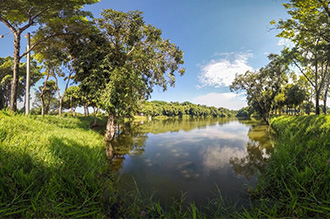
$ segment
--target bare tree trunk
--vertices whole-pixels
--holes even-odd
[[[114,116],[112,113],[108,113],[109,118],[108,119],[106,127],[106,131],[105,140],[109,142],[113,140],[115,136],[116,131],[115,120],[114,122],[115,117]]]
[[[320,115],[319,100],[319,95],[320,97],[319,91],[316,92],[315,103],[315,109],[316,107],[315,111],[316,109],[315,113],[316,115]]]
[[[86,116],[90,116],[89,115],[88,105],[86,104],[84,104],[84,114],[85,118]]]
[[[94,113],[93,111],[94,119],[92,126],[92,127],[96,127],[97,125],[97,114],[99,110],[98,108],[94,107],[93,108]]]
[[[10,107],[10,111],[12,112],[16,112],[17,110],[17,90],[18,78],[19,70],[20,52],[20,32],[18,33],[14,33],[14,52],[13,57],[14,55],[14,61],[13,76],[11,84],[11,90]]]
[[[58,93],[59,105],[59,115],[61,118],[62,114],[62,105],[63,99],[65,95],[66,89],[67,91],[68,86],[72,73],[71,71],[68,77],[66,85],[63,92],[62,97],[60,94],[60,90],[58,84],[58,80],[55,72],[53,71],[54,78],[55,78],[57,93]]]
[[[59,116],[62,117],[62,105],[63,95],[59,100]]]
[[[107,142],[105,151],[106,157],[108,160],[112,160],[113,156],[113,147],[111,143],[112,142]]]
[[[72,99],[72,95],[70,98],[70,106],[73,117],[75,117],[75,109],[73,108]]]
[[[325,88],[325,91],[323,103],[324,107],[323,105],[323,111],[326,116],[327,112],[327,99],[329,86],[328,84]]]
[[[49,77],[50,70],[48,68],[47,72],[46,79],[45,79],[43,88],[42,88],[40,96],[42,105],[40,106],[42,107],[41,111],[41,115],[44,116],[44,104],[45,106],[44,101],[44,93],[46,89],[47,82]]]

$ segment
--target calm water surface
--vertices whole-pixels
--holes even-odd
[[[182,193],[186,193],[186,200],[200,203],[210,198],[214,198],[214,192],[219,188],[223,197],[227,199],[247,199],[248,193],[248,187],[256,184],[256,172],[263,168],[267,159],[273,148],[273,144],[267,131],[267,126],[248,120],[226,119],[177,119],[162,121],[155,121],[125,126],[124,130],[108,149],[108,155],[111,156],[113,168],[120,174],[119,186],[123,189],[131,189],[135,179],[139,188],[145,191],[156,191],[155,197],[163,203],[170,202],[174,198],[180,198]]]

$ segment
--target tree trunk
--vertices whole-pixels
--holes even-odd
[[[84,114],[85,118],[87,116],[89,116],[88,106],[86,103],[84,106]]]
[[[315,111],[316,109],[315,113],[316,115],[320,115],[319,102],[319,95],[320,97],[319,92],[316,93],[315,102],[315,109],[316,107]]]
[[[62,98],[59,99],[59,116],[62,117],[62,103],[64,94],[62,97]]]
[[[44,100],[42,95],[41,97],[41,114],[43,118],[44,116]]]
[[[324,99],[323,102],[324,106],[323,107],[323,111],[326,116],[327,112],[327,99],[329,86],[326,86],[325,91]]]
[[[73,109],[72,98],[71,96],[70,98],[70,106],[73,117],[75,116],[75,110]]]
[[[12,112],[16,112],[17,110],[17,91],[18,77],[19,71],[20,53],[20,33],[14,33],[14,55],[13,53],[14,59],[13,76],[11,84],[11,92],[10,107],[10,111]]]
[[[115,121],[114,123],[115,116],[113,114],[109,113],[108,114],[109,118],[108,119],[106,127],[106,131],[105,140],[109,142],[113,140],[115,136],[116,130]]]
[[[113,156],[113,147],[111,143],[112,142],[107,142],[105,151],[106,157],[108,160],[112,160]]]
[[[42,107],[41,111],[41,115],[44,116],[44,109],[45,105],[44,100],[44,93],[46,89],[47,83],[49,76],[50,71],[48,68],[47,73],[44,84],[43,88],[42,88],[40,96],[42,105],[41,107]]]

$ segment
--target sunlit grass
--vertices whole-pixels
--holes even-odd
[[[80,118],[61,118],[49,115],[44,118],[37,116],[32,116],[12,115],[4,111],[0,115],[0,217],[97,217],[104,216],[104,204],[110,201],[104,199],[104,191],[113,192],[104,187],[112,184],[109,172],[109,165],[105,158],[103,136],[88,128],[90,122]]]
[[[258,188],[255,192],[255,205],[252,211],[246,213],[246,217],[315,217],[330,218],[330,131],[330,116],[295,116],[277,117],[272,120],[272,127],[278,135],[275,151],[271,156],[265,172],[260,176]]]

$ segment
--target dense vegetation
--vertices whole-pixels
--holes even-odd
[[[138,112],[148,116],[166,116],[170,117],[187,115],[195,117],[204,117],[208,116],[215,117],[231,117],[236,115],[236,111],[226,109],[222,107],[218,108],[205,106],[206,105],[193,104],[189,102],[185,102],[181,103],[175,102],[168,103],[164,101],[152,101],[150,102],[145,102],[141,107]]]
[[[315,116],[283,117],[272,118],[272,127],[277,136],[277,141],[275,151],[271,156],[265,169],[259,178],[259,182],[255,192],[253,193],[254,203],[253,208],[251,212],[246,212],[246,216],[255,217],[309,217],[330,218],[330,177],[329,173],[330,169],[330,137],[330,116]]]

